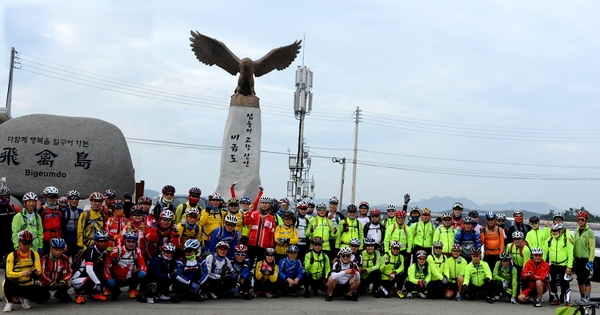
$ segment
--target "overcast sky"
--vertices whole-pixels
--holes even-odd
[[[340,194],[341,165],[330,162],[332,157],[352,158],[355,107],[360,106],[356,201],[366,200],[372,203],[399,203],[407,191],[417,200],[438,196],[466,197],[477,203],[546,202],[563,209],[583,206],[599,214],[600,148],[599,103],[600,63],[600,2],[590,1],[424,1],[303,1],[5,1],[0,58],[2,88],[7,86],[10,46],[20,52],[20,68],[14,71],[12,117],[38,113],[99,118],[119,126],[128,141],[138,180],[146,180],[146,188],[158,190],[167,183],[184,193],[192,186],[199,186],[206,197],[217,186],[221,144],[230,97],[238,79],[215,66],[209,67],[197,61],[189,46],[190,29],[224,42],[238,57],[260,58],[272,49],[306,37],[303,51],[289,68],[255,79],[263,115],[261,177],[267,195],[284,198],[289,175],[287,150],[296,153],[299,125],[292,112],[295,68],[303,63],[314,72],[313,111],[306,119],[306,142],[310,152],[317,199]],[[347,164],[344,203],[350,202],[352,166]],[[143,144],[137,139],[191,144],[191,147]]]

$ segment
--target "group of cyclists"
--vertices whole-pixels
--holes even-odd
[[[10,190],[0,187],[0,227],[10,225],[10,231],[0,243],[10,245],[0,249],[6,257],[3,290],[6,301],[3,312],[10,312],[15,303],[30,309],[30,300],[42,304],[53,296],[61,302],[73,301],[67,290],[74,289],[76,304],[85,304],[87,297],[98,301],[118,300],[125,287],[130,298],[150,304],[161,301],[179,302],[183,299],[199,301],[237,296],[249,299],[259,296],[274,298],[281,295],[308,298],[322,296],[329,302],[337,295],[352,302],[369,293],[376,298],[408,298],[469,300],[484,299],[489,303],[505,301],[515,304],[531,303],[536,307],[542,306],[542,296],[550,289],[549,303],[571,305],[570,280],[576,271],[581,301],[587,301],[590,295],[595,243],[594,234],[587,225],[589,214],[584,211],[577,213],[578,228],[572,233],[564,228],[562,215],[558,213],[542,228],[538,217],[532,215],[526,224],[521,209],[513,212],[514,224],[508,228],[503,213],[485,212],[486,225],[478,225],[479,212],[473,210],[463,217],[464,206],[458,202],[453,205],[452,212],[441,214],[441,223],[432,222],[430,209],[413,207],[408,211],[410,195],[406,194],[401,209],[388,205],[385,214],[363,202],[346,206],[346,216],[338,209],[339,201],[334,195],[327,203],[297,202],[294,210],[286,197],[279,200],[265,196],[262,188],[253,200],[248,197],[237,199],[233,183],[230,190],[231,198],[226,201],[219,193],[209,194],[206,208],[199,207],[201,189],[190,187],[187,201],[177,206],[173,203],[176,188],[166,185],[154,207],[150,198],[143,195],[134,202],[128,192],[121,201],[113,189],[89,194],[90,208],[84,211],[79,207],[80,193],[73,189],[60,198],[58,189],[51,186],[44,189],[42,199],[31,191],[23,195],[23,209],[10,203]]]

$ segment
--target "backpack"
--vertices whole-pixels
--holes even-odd
[[[86,250],[81,249],[75,256],[74,255],[71,265],[71,269],[73,273],[76,271],[81,271],[81,263],[83,259],[83,256]]]
[[[524,241],[524,246],[523,246],[519,249],[519,253],[521,257],[525,257],[523,255],[523,249],[526,245],[531,251],[531,249],[526,241]],[[509,248],[508,252],[512,254],[512,250],[514,247],[514,243],[511,243],[509,247]],[[550,244],[551,240],[550,242],[549,240],[549,246]]]
[[[15,250],[13,253],[13,268],[17,263],[19,258],[18,251],[19,250]],[[6,269],[6,261],[8,257],[8,253],[7,255],[3,256],[4,263],[1,267],[3,268],[1,269]],[[30,254],[32,258],[35,257],[33,250],[30,250]]]

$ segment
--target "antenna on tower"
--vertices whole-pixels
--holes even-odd
[[[306,37],[305,32],[303,37],[302,54],[302,69],[304,66],[304,59],[306,44]]]

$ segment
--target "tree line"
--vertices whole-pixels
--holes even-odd
[[[564,217],[564,221],[569,221],[574,222],[577,220],[577,216],[576,216],[579,211],[584,211],[588,213],[589,214],[589,218],[588,222],[600,222],[600,216],[591,214],[588,210],[586,210],[584,206],[580,208],[571,208],[563,213]],[[555,213],[557,213],[561,211],[556,211],[551,209],[547,215],[542,215],[541,214],[540,219],[545,220],[553,220]]]

